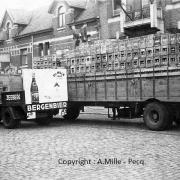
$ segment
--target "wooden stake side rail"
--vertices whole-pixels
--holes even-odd
[[[140,102],[148,100],[153,98],[157,99],[161,101],[170,102],[180,102],[180,67],[169,67],[165,67],[155,68],[132,70],[127,69],[123,71],[99,72],[92,74],[76,74],[76,76],[68,76],[68,85],[69,101],[77,101],[94,102],[98,101],[103,102],[122,102],[120,101],[127,102],[125,101],[132,102]]]

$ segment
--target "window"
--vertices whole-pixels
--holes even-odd
[[[24,66],[22,65],[27,65],[28,64],[27,55],[27,49],[21,49],[21,65]]]
[[[43,48],[43,43],[40,43],[39,46],[39,56],[43,56],[44,55]]]
[[[10,39],[10,32],[11,28],[10,27],[10,23],[9,21],[6,25],[6,26],[7,39]]]
[[[120,9],[121,5],[121,0],[115,0],[113,1],[114,5],[114,10]]]
[[[45,45],[45,55],[50,55],[50,47],[49,42],[46,42]]]
[[[61,28],[65,26],[65,8],[62,6],[58,8],[58,24],[59,28]]]

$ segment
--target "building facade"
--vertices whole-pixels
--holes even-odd
[[[75,34],[83,34],[83,27],[85,27],[85,34],[87,31],[88,42],[93,42],[94,40],[113,39],[140,36],[159,32],[164,33],[175,33],[180,31],[180,1],[176,0],[96,0],[79,0],[75,1],[71,0],[54,0],[48,7],[44,7],[30,12],[22,10],[14,10],[10,9],[6,10],[0,25],[0,68],[2,73],[8,72],[15,73],[19,72],[23,68],[56,68],[60,63],[60,58],[66,53],[68,49],[73,49],[75,45]]]

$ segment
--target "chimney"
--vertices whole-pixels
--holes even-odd
[[[98,7],[100,22],[100,39],[108,39],[109,37],[108,22],[108,6],[107,8],[108,2],[105,0],[98,0]]]

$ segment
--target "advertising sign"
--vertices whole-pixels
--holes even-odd
[[[25,103],[27,106],[27,111],[30,112],[53,109],[59,109],[66,108],[68,99],[67,86],[67,78],[66,69],[23,69],[22,73],[23,77],[23,86],[25,93]]]

